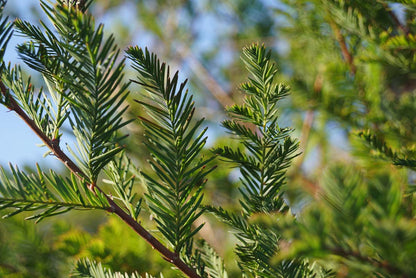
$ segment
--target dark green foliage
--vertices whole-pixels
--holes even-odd
[[[42,8],[49,18],[54,23],[55,31],[49,29],[45,23],[41,22],[43,29],[25,21],[17,20],[15,24],[21,34],[32,40],[17,47],[22,58],[31,68],[42,73],[45,78],[56,105],[56,111],[46,119],[52,122],[54,132],[42,129],[43,125],[38,126],[52,139],[56,139],[60,137],[58,130],[67,118],[78,143],[75,150],[69,148],[70,152],[75,156],[79,166],[89,178],[90,182],[95,183],[99,173],[122,149],[118,142],[122,139],[117,132],[129,122],[121,118],[127,107],[123,104],[128,94],[127,89],[128,84],[123,83],[124,60],[118,62],[119,50],[115,44],[113,36],[104,37],[102,24],[96,27],[92,16],[75,8],[59,4],[53,7],[42,1]],[[50,115],[53,105],[44,101],[40,107],[33,107],[40,114],[33,118],[44,119],[41,109],[46,109]]]
[[[296,155],[297,143],[289,137],[290,130],[286,128],[279,128],[277,102],[287,95],[289,90],[285,85],[276,83],[277,70],[264,46],[252,45],[243,49],[242,59],[251,75],[248,82],[241,85],[241,89],[246,95],[243,105],[235,105],[229,108],[228,112],[235,119],[223,121],[223,126],[239,139],[246,150],[234,149],[228,147],[218,148],[214,150],[217,154],[238,165],[242,176],[241,181],[243,186],[240,190],[242,196],[241,203],[243,210],[241,216],[231,214],[222,209],[210,209],[218,216],[232,227],[239,242],[236,249],[242,269],[253,277],[259,276],[266,277],[306,277],[310,272],[304,264],[293,261],[289,261],[273,266],[270,261],[274,254],[278,252],[280,235],[271,230],[264,229],[249,222],[249,217],[261,213],[287,213],[287,207],[283,200],[282,193],[282,187],[285,182],[285,172],[291,161]]]
[[[159,230],[178,253],[190,242],[193,236],[201,229],[202,225],[192,228],[195,221],[203,212],[200,207],[203,196],[202,192],[203,186],[206,181],[206,175],[214,168],[206,169],[207,163],[213,158],[200,158],[200,153],[206,142],[205,131],[198,131],[204,119],[193,122],[194,104],[190,95],[185,89],[186,81],[178,85],[178,72],[171,78],[169,68],[159,61],[156,55],[136,47],[132,47],[127,50],[128,57],[134,62],[133,67],[139,74],[137,83],[141,85],[146,90],[148,102],[137,101],[148,111],[148,118],[139,117],[145,129],[146,137],[146,145],[152,156],[153,160],[149,161],[158,179],[146,173],[142,173],[147,180],[148,192],[146,196],[150,209],[155,215]]]
[[[284,206],[280,197],[281,193],[281,188],[284,183],[284,174],[292,159],[296,156],[297,143],[289,137],[290,129],[279,127],[277,103],[281,99],[286,96],[289,90],[287,86],[275,82],[277,70],[264,46],[253,45],[244,49],[242,58],[248,70],[252,75],[247,83],[241,84],[241,89],[247,96],[243,105],[234,105],[227,110],[235,120],[228,120],[223,122],[223,126],[239,138],[247,151],[225,147],[216,149],[215,152],[240,166],[243,187],[240,191],[243,197],[241,202],[246,216],[259,212],[268,212],[281,211]]]
[[[6,1],[1,1],[0,4],[0,70],[3,71],[5,66],[5,65],[3,60],[7,45],[13,33],[13,24],[9,22],[8,17],[4,17],[3,12],[4,7],[6,3]],[[0,95],[0,103],[4,105],[9,105],[9,99],[5,96],[4,95]]]
[[[13,33],[13,24],[9,22],[8,17],[4,17],[3,14],[3,10],[7,1],[2,0],[1,2],[0,0],[0,15],[1,13],[0,20],[0,34],[1,32],[0,41],[0,60],[3,68],[4,65],[4,61],[3,60],[7,45]]]
[[[140,277],[138,273],[134,273],[130,275],[129,274],[113,273],[109,270],[103,267],[101,263],[91,262],[88,259],[84,259],[77,262],[76,267],[71,277],[78,278],[134,278],[138,278]],[[146,275],[146,278],[150,278],[154,276]]]

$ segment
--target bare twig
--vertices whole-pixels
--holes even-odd
[[[138,234],[143,238],[155,249],[163,256],[163,258],[174,265],[190,278],[201,278],[193,269],[180,259],[179,254],[172,252],[153,236],[132,217],[128,214],[106,194],[104,194],[110,206],[109,211],[117,215]],[[7,106],[10,110],[15,111],[18,115],[32,130],[53,153],[58,159],[64,163],[67,168],[79,178],[84,181],[87,180],[87,176],[61,149],[54,139],[49,138],[40,130],[36,124],[21,108],[17,102],[9,92],[9,91],[0,79],[0,91],[6,98],[8,102]],[[95,194],[95,189],[100,192],[104,193],[99,187],[94,184],[91,184],[87,187]]]
[[[378,0],[379,3],[381,3],[388,13],[399,30],[400,29],[405,35],[409,34],[409,30],[407,26],[405,26],[401,23],[396,15],[388,5],[388,4],[382,1]]]
[[[341,32],[336,23],[331,20],[329,21],[330,25],[334,33],[335,37],[338,42],[340,46],[343,57],[350,69],[351,73],[355,75],[356,71],[356,68],[354,64],[353,57],[349,51],[344,37]]]
[[[187,59],[190,63],[191,68],[204,85],[214,97],[218,102],[218,103],[224,107],[230,106],[234,104],[234,102],[230,96],[212,76],[199,60],[190,53],[189,49],[183,46],[177,52],[182,58]]]

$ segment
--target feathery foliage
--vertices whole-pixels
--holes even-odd
[[[114,36],[105,37],[102,23],[96,27],[92,15],[86,14],[73,6],[58,4],[53,7],[42,1],[42,8],[53,24],[55,30],[51,30],[45,23],[41,22],[42,28],[25,21],[18,20],[14,23],[19,32],[31,40],[18,46],[19,55],[31,68],[42,73],[55,102],[56,110],[50,115],[53,105],[41,100],[42,105],[38,105],[32,109],[38,112],[38,116],[32,115],[33,119],[40,119],[53,123],[47,123],[53,127],[45,131],[42,124],[38,126],[51,139],[58,140],[60,136],[58,132],[64,121],[68,119],[77,141],[76,149],[68,148],[91,183],[95,183],[100,172],[122,149],[119,142],[122,138],[119,134],[119,130],[130,122],[122,119],[123,114],[128,107],[123,104],[127,94],[127,84],[123,82],[124,61],[118,61],[119,51],[114,42]],[[48,111],[49,119],[44,119],[43,110]],[[87,6],[92,2],[87,0]]]
[[[214,168],[206,169],[208,163],[213,158],[203,158],[200,154],[206,142],[205,130],[199,131],[204,119],[192,122],[195,109],[192,97],[185,88],[186,80],[178,85],[178,71],[171,77],[169,68],[165,63],[161,63],[155,54],[151,54],[147,49],[143,50],[137,47],[132,47],[127,50],[128,57],[133,61],[133,67],[139,75],[136,83],[140,84],[147,92],[146,98],[148,102],[138,101],[147,110],[148,118],[140,117],[141,122],[145,129],[146,135],[146,145],[152,156],[153,160],[149,162],[158,178],[146,173],[142,173],[146,179],[148,192],[146,199],[151,210],[155,215],[159,230],[173,247],[176,253],[180,253],[185,246],[190,244],[193,236],[201,229],[203,225],[192,227],[196,220],[202,213],[201,204],[203,196],[202,191],[207,175]]]
[[[259,213],[278,213],[285,214],[288,208],[285,203],[282,196],[282,187],[285,182],[285,172],[291,161],[296,156],[297,142],[290,138],[290,129],[279,127],[277,106],[279,101],[288,94],[289,89],[286,85],[276,83],[277,68],[271,60],[271,53],[263,46],[254,44],[243,49],[242,59],[251,75],[248,82],[242,84],[241,89],[246,95],[243,105],[234,105],[227,110],[233,119],[224,121],[223,126],[236,136],[245,148],[244,150],[227,147],[218,148],[213,151],[224,158],[238,165],[241,173],[241,182],[243,186],[240,190],[242,196],[241,203],[243,210],[241,216],[233,215],[221,209],[210,209],[218,216],[235,230],[239,243],[236,248],[236,252],[240,260],[239,264],[244,271],[255,277],[306,277],[310,271],[303,264],[292,261],[288,261],[276,266],[271,265],[270,260],[279,248],[278,244],[280,235],[271,230],[266,230],[249,222],[249,217]]]
[[[277,231],[282,235],[282,248],[272,261],[279,262],[300,257],[330,266],[335,275],[353,277],[414,277],[414,269],[410,264],[415,252],[412,246],[414,210],[414,132],[415,50],[413,42],[415,31],[415,5],[409,1],[300,1],[283,1],[288,5],[290,13],[283,9],[282,13],[290,23],[283,33],[290,41],[290,60],[294,89],[297,93],[293,98],[295,108],[307,107],[309,117],[305,117],[303,128],[309,132],[309,145],[303,141],[306,150],[318,150],[319,161],[313,170],[297,168],[292,181],[294,185],[298,183],[307,197],[301,200],[302,209],[297,214],[296,221],[289,216],[276,222],[273,217],[265,217],[255,223]],[[341,131],[345,135],[346,143],[341,143],[332,136]]]
[[[7,45],[13,33],[13,24],[9,22],[8,17],[3,16],[3,12],[6,2],[4,0],[0,2],[0,35],[1,33],[0,40],[0,59],[2,67],[3,69],[4,65],[4,61],[3,60]]]
[[[363,138],[373,152],[378,154],[378,156],[386,159],[392,162],[394,165],[407,167],[412,170],[416,170],[416,161],[415,156],[416,154],[413,148],[407,148],[401,151],[405,152],[403,153],[400,151],[395,151],[390,148],[383,139],[376,135],[372,134],[368,131],[358,133],[359,137]]]
[[[251,76],[248,82],[241,85],[241,90],[247,95],[243,105],[234,105],[227,110],[234,119],[224,121],[223,126],[240,140],[246,150],[234,149],[229,147],[217,148],[215,152],[240,166],[243,187],[240,191],[243,197],[241,204],[247,216],[258,212],[267,212],[282,211],[285,206],[281,197],[281,188],[285,181],[285,171],[290,164],[291,160],[296,156],[297,144],[289,135],[291,130],[287,128],[280,128],[278,122],[278,111],[277,107],[278,101],[287,95],[289,90],[287,86],[275,82],[277,70],[270,57],[271,53],[266,50],[264,46],[252,45],[244,49],[242,58]]]
[[[58,144],[61,135],[59,131],[65,121],[69,117],[68,104],[63,95],[58,95],[53,92],[49,94],[50,98],[44,93],[42,87],[37,93],[35,87],[32,85],[30,77],[24,79],[20,66],[13,68],[9,66],[2,72],[2,80],[4,80],[4,85],[8,87],[13,93],[20,105],[27,113],[31,120],[33,120],[36,125],[48,138],[53,138]],[[51,154],[50,149],[44,154],[46,155]]]
[[[48,174],[43,172],[37,165],[37,174],[28,174],[15,167],[10,166],[10,170],[12,178],[10,178],[3,168],[0,168],[0,210],[13,209],[12,211],[4,215],[4,218],[13,216],[22,212],[27,212],[40,211],[35,214],[28,217],[25,219],[34,219],[38,222],[45,218],[57,215],[75,209],[96,209],[107,210],[109,207],[108,203],[104,196],[100,193],[95,194],[88,190],[86,184],[81,182],[72,174],[70,178],[63,178],[55,172],[51,170]]]
[[[13,24],[9,22],[8,17],[3,16],[3,12],[6,2],[7,1],[1,1],[0,4],[0,69],[3,73],[5,66],[4,60],[3,60],[7,45],[13,33]],[[1,94],[0,97],[0,103],[7,106],[9,103],[9,98],[5,95]]]
[[[274,223],[275,229],[280,231],[287,238],[292,239],[285,251],[275,255],[275,260],[278,261],[301,256],[311,258],[325,259],[333,264],[334,269],[338,269],[342,265],[346,265],[352,276],[371,276],[375,272],[381,277],[414,277],[415,269],[412,263],[416,254],[412,251],[416,232],[415,228],[408,214],[406,207],[414,205],[414,201],[407,199],[405,190],[400,186],[404,179],[399,175],[393,176],[385,172],[374,179],[368,179],[365,172],[354,168],[346,169],[337,165],[326,175],[322,190],[319,195],[319,202],[315,202],[306,208],[296,224],[291,218],[282,219],[281,223]]]
[[[76,278],[88,278],[92,277],[97,278],[138,278],[142,277],[137,273],[127,274],[118,273],[120,272],[113,273],[109,270],[103,267],[101,263],[97,263],[88,259],[82,259],[77,262],[76,267],[72,273],[71,277]],[[153,276],[146,274],[145,278],[153,278]],[[163,278],[162,274],[160,277]]]
[[[201,255],[201,258],[204,263],[204,268],[205,272],[208,277],[217,278],[228,278],[228,275],[223,262],[222,258],[218,256],[218,255],[215,251],[205,240],[198,244],[201,245],[200,251]]]
[[[127,107],[123,103],[127,95],[127,84],[122,82],[124,65],[123,61],[117,62],[119,52],[112,36],[105,38],[103,32],[103,25],[95,26],[92,15],[76,8],[59,2],[53,6],[41,1],[42,8],[56,29],[52,31],[45,22],[41,22],[42,28],[21,20],[16,20],[14,25],[20,34],[31,40],[17,47],[20,57],[33,69],[41,73],[45,80],[48,91],[36,90],[30,78],[24,78],[20,67],[2,66],[1,78],[3,86],[2,90],[3,104],[20,115],[49,148],[46,154],[55,155],[70,168],[74,176],[69,179],[62,178],[52,171],[48,176],[38,169],[38,176],[33,176],[12,168],[13,183],[4,173],[0,186],[6,203],[1,208],[12,207],[18,209],[11,214],[26,211],[45,209],[42,213],[33,217],[39,219],[80,207],[108,209],[109,205],[101,191],[94,189],[99,174],[104,167],[109,164],[122,149],[119,142],[122,138],[119,134],[119,130],[128,123],[122,117]],[[67,155],[63,153],[60,145],[63,134],[60,130],[67,122],[73,132],[66,135],[75,135],[77,153],[68,146],[68,150],[74,155],[77,164],[73,163]],[[3,19],[2,29],[3,43],[4,48],[11,34],[10,28]],[[129,206],[129,210],[137,217],[139,204]],[[113,167],[109,172],[115,177],[123,170]],[[23,190],[24,182],[29,182],[27,188]],[[132,201],[130,194],[124,202]],[[117,184],[117,186],[126,187],[126,184]],[[91,4],[89,0],[85,8]]]

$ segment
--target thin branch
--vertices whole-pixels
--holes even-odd
[[[109,203],[112,208],[112,212],[113,212],[117,215],[127,224],[143,238],[155,249],[162,254],[164,259],[169,262],[173,264],[185,274],[189,277],[194,278],[201,278],[195,271],[180,259],[179,254],[172,252],[146,230],[110,198],[106,195]],[[102,192],[100,188],[97,189]]]
[[[408,33],[409,35],[409,31],[408,27],[403,25],[400,21],[396,15],[388,5],[388,4],[382,1],[378,0],[379,3],[381,3],[388,13],[392,19],[394,23],[395,23],[398,29],[402,30],[403,33],[407,35]]]
[[[347,63],[351,71],[351,73],[355,75],[356,71],[356,67],[354,64],[353,57],[351,53],[349,51],[344,37],[341,32],[336,23],[331,20],[329,22],[332,29],[334,33],[335,37],[339,44],[341,49],[342,54],[344,59]]]
[[[234,102],[230,96],[212,76],[206,68],[202,64],[199,60],[190,53],[189,49],[184,46],[182,46],[177,52],[182,58],[187,59],[190,63],[191,69],[194,71],[196,75],[218,102],[218,103],[224,107],[230,106],[234,104]]]
[[[34,121],[25,113],[17,102],[12,96],[2,81],[0,79],[0,88],[1,92],[6,98],[8,102],[7,107],[11,110],[17,113],[18,115],[32,130],[42,141],[54,154],[57,158],[67,166],[76,176],[82,180],[87,179],[87,175],[84,174],[81,170],[60,148],[58,139],[51,139],[46,136],[38,127]]]
[[[94,184],[90,184],[87,188],[95,194],[95,189],[101,193],[103,193],[107,200],[110,206],[109,211],[117,215],[138,234],[143,238],[155,249],[161,254],[162,254],[164,259],[174,265],[190,278],[201,278],[195,271],[195,270],[182,261],[177,253],[172,252],[153,236],[128,214],[97,186]],[[35,122],[23,111],[17,102],[9,92],[9,91],[0,79],[0,90],[7,100],[8,101],[7,106],[10,110],[15,111],[18,115],[35,133],[42,141],[53,153],[58,159],[64,163],[69,170],[82,180],[88,180],[86,174],[82,172],[80,168],[63,152],[59,146],[59,142],[53,139],[48,138],[37,126]]]

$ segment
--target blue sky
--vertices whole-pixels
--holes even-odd
[[[43,158],[42,155],[46,152],[45,148],[36,147],[36,144],[40,144],[41,142],[30,129],[30,128],[23,123],[14,112],[10,111],[5,106],[0,106],[0,129],[2,132],[0,138],[0,163],[4,168],[9,162],[22,166],[23,164],[34,165],[36,161],[42,164],[46,164],[54,169],[59,168],[57,161],[51,157]],[[14,5],[13,9],[17,9],[21,13],[23,18],[29,20],[30,10],[33,5],[38,5],[38,0],[26,0],[24,1],[9,1],[9,4]],[[22,38],[14,36],[10,43],[6,53],[5,60],[14,63],[18,62],[15,47],[16,44],[22,41]],[[6,5],[6,14],[8,9]]]
[[[0,165],[6,167],[9,162],[15,165],[24,166],[22,165],[34,166],[38,163],[45,168],[60,169],[64,168],[58,160],[51,156],[43,157],[47,150],[45,147],[38,147],[42,142],[18,116],[13,111],[9,111],[6,107],[0,105],[0,129],[2,132],[0,138]],[[8,14],[8,11],[19,11],[19,15],[22,19],[36,23],[37,19],[32,18],[33,9],[36,9],[41,15],[43,12],[40,8],[39,0],[26,0],[22,1],[10,1],[6,6],[5,13]],[[18,58],[15,48],[16,45],[25,41],[25,38],[20,37],[15,33],[10,42],[4,59],[14,64],[19,63],[22,67],[26,67]],[[133,15],[124,9],[126,5],[120,8],[123,9],[119,12],[122,14],[124,19]],[[106,18],[102,19],[108,24],[113,18]],[[33,72],[28,71],[33,75]]]

